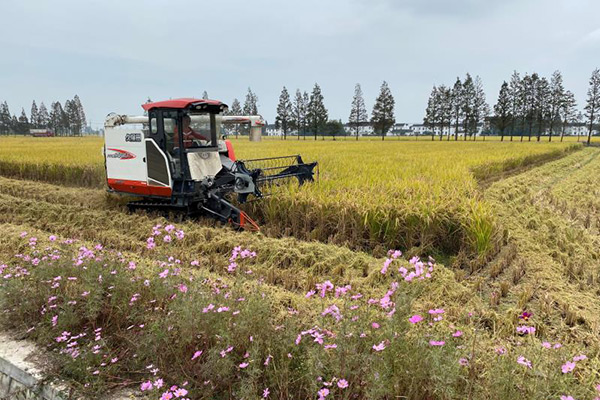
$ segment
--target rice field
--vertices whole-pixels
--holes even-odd
[[[263,233],[238,232],[206,223],[144,213],[127,213],[121,200],[104,192],[95,170],[102,170],[98,139],[55,140],[40,160],[37,138],[18,144],[0,139],[0,310],[0,323],[51,350],[57,370],[89,399],[112,388],[138,388],[143,398],[187,397],[191,399],[235,398],[504,399],[593,399],[600,394],[600,320],[596,311],[600,306],[600,223],[597,174],[600,170],[599,149],[571,149],[568,144],[394,142],[361,141],[296,143],[267,140],[259,144],[235,141],[237,155],[243,158],[297,153],[320,162],[320,182],[303,188],[287,187],[275,198],[263,201]],[[90,180],[82,181],[77,159],[87,153]],[[490,232],[493,252],[468,232]],[[380,232],[372,224],[385,224],[390,215],[397,218]],[[475,248],[487,254],[474,263]]]
[[[247,211],[259,221],[267,234],[277,237],[288,236],[336,244],[381,255],[389,248],[402,248],[414,253],[442,256],[462,256],[457,259],[485,259],[499,249],[501,238],[492,210],[481,199],[478,182],[527,165],[558,157],[577,148],[575,143],[516,143],[492,141],[464,142],[427,141],[422,138],[418,141],[400,140],[365,140],[355,141],[267,140],[254,144],[244,139],[233,140],[238,158],[247,159],[300,153],[306,161],[318,160],[319,164],[319,183],[298,188],[291,186],[279,191],[277,195],[246,206]],[[102,140],[98,138],[0,138],[0,175],[77,186],[100,188],[104,186],[104,170],[101,152]]]

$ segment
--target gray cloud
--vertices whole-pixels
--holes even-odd
[[[316,81],[321,85],[331,117],[347,119],[355,82],[362,84],[367,106],[372,106],[382,80],[387,80],[396,98],[396,120],[417,122],[421,120],[427,97],[433,84],[450,84],[468,71],[482,77],[489,102],[494,102],[502,80],[508,79],[514,69],[550,75],[556,68],[563,71],[567,85],[583,103],[589,74],[600,65],[598,22],[600,4],[592,0],[398,0],[305,0],[298,2],[232,0],[218,3],[178,0],[27,1],[3,0],[0,30],[0,100],[7,100],[14,114],[24,107],[28,111],[32,100],[48,102],[67,99],[79,93],[92,121],[99,125],[108,112],[139,113],[141,103],[149,96],[155,99],[200,95],[205,90],[213,97],[229,102],[235,97],[242,100],[249,85],[258,94],[260,110],[269,121],[273,121],[278,95],[285,84],[292,93],[298,88],[309,91]]]

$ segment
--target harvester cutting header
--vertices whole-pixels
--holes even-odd
[[[177,209],[192,215],[206,215],[242,228],[258,230],[256,223],[231,202],[231,196],[237,194],[239,204],[247,201],[249,194],[258,198],[263,196],[261,189],[267,185],[291,178],[296,178],[300,184],[312,180],[317,163],[304,163],[299,155],[249,160],[237,160],[230,140],[220,140],[222,123],[250,124],[251,135],[259,135],[265,121],[259,116],[222,116],[228,107],[220,101],[203,99],[184,98],[172,100],[142,104],[148,116],[132,116],[109,114],[105,122],[105,143],[104,150],[108,189],[112,192],[137,196],[144,199],[127,204],[130,209]]]

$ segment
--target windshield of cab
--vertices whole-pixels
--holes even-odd
[[[217,147],[217,140],[221,133],[221,121],[214,114],[204,113],[189,113],[183,117],[182,123],[184,144],[186,150],[193,151],[197,149],[205,150],[208,148],[213,148]]]

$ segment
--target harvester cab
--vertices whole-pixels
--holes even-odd
[[[205,215],[249,230],[259,230],[258,225],[233,203],[232,195],[237,195],[238,204],[246,202],[249,196],[263,197],[263,187],[293,178],[301,184],[312,180],[317,163],[304,163],[299,155],[249,160],[237,160],[230,140],[220,140],[222,124],[231,123],[245,123],[250,125],[250,129],[260,129],[265,123],[260,116],[222,116],[228,107],[219,101],[202,99],[184,98],[143,104],[146,116],[133,116],[109,114],[105,122],[105,143],[104,150],[108,190],[112,192],[136,196],[143,199],[128,203],[129,209],[177,209],[191,215]]]

